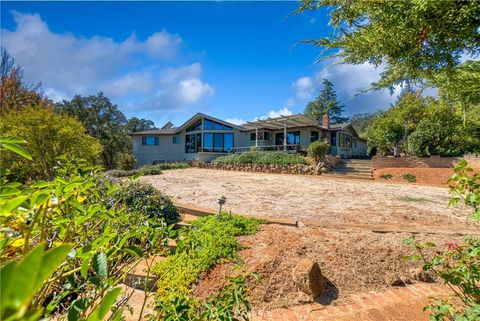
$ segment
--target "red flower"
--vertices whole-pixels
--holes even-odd
[[[447,244],[448,251],[449,250],[453,250],[457,248],[458,248],[458,244],[455,242],[454,242]]]

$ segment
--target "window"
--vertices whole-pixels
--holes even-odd
[[[271,133],[267,131],[265,131],[264,135],[264,139],[268,141],[272,140],[271,139]]]
[[[179,144],[180,142],[180,137],[178,136],[173,136],[172,140],[173,144]]]
[[[233,128],[227,125],[204,118],[204,129],[209,130],[232,130]]]
[[[185,153],[197,153],[199,148],[202,146],[202,137],[200,133],[196,133],[198,134],[187,134],[185,137]]]
[[[296,132],[287,132],[287,145],[293,145],[291,144],[299,145],[300,143],[300,132],[298,131],[294,131]],[[275,136],[275,144],[278,145],[283,145],[284,143],[284,134],[282,133],[277,133]]]
[[[233,133],[204,133],[204,141],[203,150],[213,152],[230,152],[233,148],[233,137],[234,137]]]
[[[337,145],[336,142],[336,133],[334,132],[332,133],[331,134],[331,146],[335,146]]]
[[[196,131],[201,130],[201,127],[202,121],[200,120],[198,121],[186,129],[187,132]]]
[[[256,139],[256,133],[251,133],[250,136],[250,141],[255,141]]]
[[[294,131],[296,132],[288,132],[287,135],[287,144],[296,144],[296,145],[300,144],[300,132],[298,131]]]
[[[311,136],[310,141],[313,142],[317,141],[319,138],[319,132],[317,131],[311,131]]]
[[[339,137],[340,147],[345,148],[351,148],[352,146],[352,136],[348,134],[344,133],[339,133]]]
[[[142,139],[142,145],[153,146],[158,146],[159,144],[159,137],[151,136],[143,136]]]

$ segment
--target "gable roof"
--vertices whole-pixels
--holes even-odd
[[[189,126],[200,118],[207,118],[214,121],[227,125],[240,130],[244,130],[245,129],[241,126],[236,125],[219,119],[202,113],[197,113],[180,126],[178,127],[173,127],[165,128],[166,126],[160,129],[137,132],[133,132],[127,133],[132,136],[141,135],[173,135],[178,133]]]
[[[332,124],[329,126],[329,130],[336,131],[344,130],[349,127],[351,128],[357,137],[359,137],[359,135],[357,131],[353,125],[352,126],[351,122],[347,122],[349,123],[344,123]]]

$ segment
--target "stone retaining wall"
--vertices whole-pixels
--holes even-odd
[[[403,157],[381,156],[374,156],[372,159],[372,166],[374,169],[385,168],[451,168],[462,159],[466,159],[471,167],[480,168],[480,156],[472,155],[466,155],[463,157],[443,157],[439,156],[421,157]]]
[[[340,158],[329,156],[316,165],[301,165],[303,164],[287,165],[273,164],[269,165],[249,164],[227,164],[205,163],[198,163],[198,167],[202,168],[213,169],[254,172],[275,173],[306,175],[320,175],[334,167],[340,162]]]

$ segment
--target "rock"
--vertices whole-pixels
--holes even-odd
[[[410,271],[410,274],[413,279],[417,281],[428,283],[434,283],[435,281],[434,274],[428,271],[425,271],[421,268],[415,268]]]
[[[326,280],[321,271],[318,263],[310,259],[306,258],[301,260],[295,267],[292,272],[292,278],[294,282],[298,287],[302,291],[314,297],[320,295],[324,289],[326,284]]]
[[[385,283],[389,286],[404,286],[405,284],[404,282],[398,274],[394,273],[388,273],[385,277]]]

